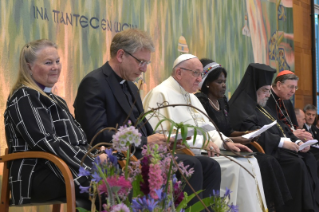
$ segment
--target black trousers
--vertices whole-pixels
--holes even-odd
[[[319,178],[319,149],[314,147],[312,147],[311,146],[310,151],[314,156],[317,162],[317,175]]]
[[[54,174],[51,169],[50,169],[45,165],[39,165],[35,170],[33,174],[31,190],[31,203],[37,203],[46,202],[56,200],[61,200],[66,199],[66,190],[65,183]],[[89,199],[88,193],[80,193],[79,187],[75,183],[76,206],[86,208],[84,209],[90,210],[91,203]],[[97,202],[97,210],[99,204]]]
[[[178,159],[177,160],[178,162],[181,161],[183,162],[185,166],[189,164],[189,168],[194,168],[194,172],[190,179],[188,180],[191,185],[195,191],[205,190],[199,194],[200,198],[204,198],[208,197],[212,194],[213,188],[216,192],[216,190],[220,190],[221,178],[221,169],[219,163],[213,159],[208,157],[202,156],[192,156],[181,154],[177,154]],[[186,185],[184,192],[188,192],[186,193],[190,196],[193,192],[190,187]],[[199,201],[195,196],[188,204],[191,205]],[[176,177],[180,178],[179,172]]]

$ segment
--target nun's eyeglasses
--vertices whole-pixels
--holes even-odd
[[[193,70],[180,67],[180,69],[187,70],[187,71],[191,71],[193,76],[196,77],[198,77],[202,75],[202,72],[198,70]]]
[[[146,61],[138,59],[130,53],[124,50],[123,51],[128,54],[135,59],[135,60],[139,62],[139,67],[142,67],[146,65],[146,66],[150,64],[152,62],[150,61]]]

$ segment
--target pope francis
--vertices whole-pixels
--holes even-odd
[[[202,135],[197,135],[195,145],[192,139],[188,141],[190,146],[197,147],[202,147],[204,141],[207,150],[214,150],[214,153],[208,151],[210,156],[219,163],[222,171],[221,190],[221,196],[225,191],[226,187],[233,191],[231,195],[230,202],[237,205],[242,212],[252,211],[256,212],[261,211],[267,211],[267,207],[262,184],[260,171],[257,160],[253,157],[249,158],[230,158],[239,163],[251,173],[249,173],[236,163],[224,157],[215,157],[215,153],[218,156],[219,149],[224,149],[238,151],[252,151],[244,145],[234,143],[228,138],[221,134],[226,142],[224,145],[219,133],[215,130],[209,130],[210,140],[205,142]],[[169,104],[190,104],[203,111],[205,110],[199,100],[193,93],[196,92],[202,79],[203,66],[196,56],[189,54],[182,54],[175,60],[171,76],[156,87],[147,94],[143,102],[144,110],[147,111],[165,102]],[[187,106],[180,106],[176,107],[167,107],[159,110],[160,116],[150,116],[149,122],[154,129],[159,120],[164,117],[168,118],[177,123],[184,123],[199,126],[206,124],[212,125],[207,117],[195,109]],[[169,122],[164,122],[161,129],[165,130],[169,129]],[[197,149],[192,149],[195,155],[200,155],[201,151]]]

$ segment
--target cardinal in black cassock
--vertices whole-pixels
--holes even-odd
[[[261,134],[257,142],[262,146],[266,154],[274,156],[278,161],[285,176],[288,187],[292,196],[292,200],[287,201],[283,207],[276,210],[278,211],[294,212],[311,211],[319,211],[318,179],[315,172],[311,170],[316,170],[316,162],[312,154],[308,153],[299,153],[279,146],[282,140],[290,140],[294,143],[297,139],[286,125],[279,120],[277,124],[272,127],[265,132]],[[260,64],[250,64],[247,69],[245,74],[241,82],[229,101],[230,109],[230,118],[232,126],[234,130],[252,130],[260,128],[264,125],[272,123],[277,118],[276,114],[270,108],[260,106],[257,102],[257,90],[265,86],[270,87],[275,70],[268,66]]]

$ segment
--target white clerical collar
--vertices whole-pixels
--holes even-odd
[[[120,84],[124,84],[126,80],[123,79],[120,83]]]
[[[51,93],[52,87],[44,87],[43,91],[46,93]]]

